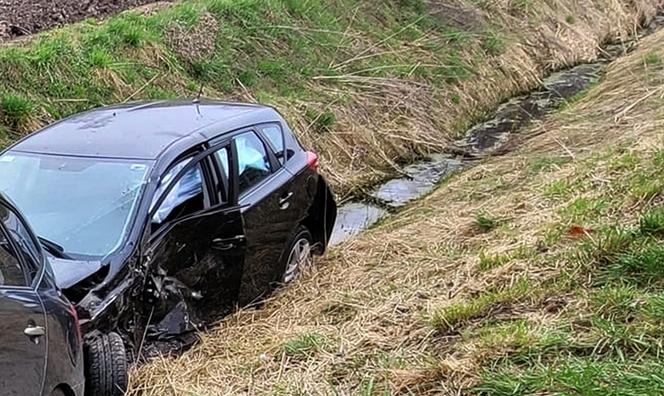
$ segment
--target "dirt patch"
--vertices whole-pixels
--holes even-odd
[[[124,10],[157,2],[152,0],[22,0],[0,0],[0,41],[27,35],[84,19],[90,17],[102,17],[114,14]]]
[[[471,7],[461,1],[450,1],[431,0],[427,2],[428,11],[443,24],[447,26],[463,30],[480,30],[485,24],[485,17],[479,9]]]
[[[166,39],[169,47],[183,59],[191,63],[192,62],[200,61],[211,55],[215,48],[215,38],[219,29],[218,21],[209,13],[204,13],[200,18],[198,24],[192,28],[188,29],[180,25],[175,24],[169,27],[166,32]]]

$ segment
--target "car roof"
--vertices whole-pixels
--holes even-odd
[[[72,116],[32,134],[15,145],[10,150],[35,153],[105,158],[118,158],[152,160],[157,158],[165,151],[179,141],[188,138],[193,144],[198,143],[242,127],[264,122],[280,120],[280,116],[273,108],[262,105],[201,100],[201,101],[180,101],[138,102],[99,108]]]

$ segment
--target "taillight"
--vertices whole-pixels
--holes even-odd
[[[307,164],[308,168],[315,172],[317,172],[318,168],[318,156],[316,153],[309,151],[306,152],[307,156]]]

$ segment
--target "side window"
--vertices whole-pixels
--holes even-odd
[[[285,149],[285,144],[283,132],[280,126],[276,124],[272,124],[259,128],[265,137],[269,142],[272,149],[282,165],[285,163],[286,156]]]
[[[192,167],[183,175],[179,179],[168,193],[153,216],[152,220],[153,230],[157,229],[159,225],[199,211],[205,209],[205,197],[203,183],[203,174],[199,163]],[[163,176],[158,189],[153,200],[152,205],[153,207],[177,175],[187,166],[191,159],[187,159],[173,167],[168,173]]]
[[[268,177],[272,172],[267,152],[265,147],[259,137],[253,132],[247,132],[235,137],[234,142],[237,153],[239,194],[246,191]]]

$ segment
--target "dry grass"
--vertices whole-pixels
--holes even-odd
[[[528,343],[566,312],[582,312],[588,304],[575,293],[568,293],[556,283],[561,271],[572,265],[564,254],[575,246],[578,239],[566,234],[570,223],[567,209],[580,198],[616,197],[608,213],[580,224],[589,228],[601,223],[634,221],[638,210],[656,198],[633,191],[613,190],[619,181],[639,174],[624,157],[631,152],[647,158],[664,147],[661,132],[664,127],[664,69],[643,62],[649,52],[664,56],[664,31],[645,39],[637,51],[613,64],[602,82],[585,97],[518,138],[519,149],[502,157],[490,159],[457,176],[423,200],[412,205],[397,216],[331,252],[318,267],[293,286],[273,297],[262,309],[241,311],[223,321],[215,331],[202,336],[201,343],[179,358],[160,358],[132,373],[132,395],[174,395],[301,394],[311,395],[402,394],[456,394],[468,392],[478,381],[482,363],[510,353]],[[476,330],[490,318],[520,320],[525,326],[504,336],[465,337],[466,332]],[[479,212],[503,219],[497,227],[479,233],[475,225]],[[509,255],[510,259],[490,268],[479,269],[480,256]],[[467,100],[475,105],[490,84],[478,83]],[[546,171],[532,164],[547,158],[565,159]],[[530,58],[517,55],[526,48],[521,46],[507,54],[521,60]],[[352,138],[334,144],[352,147]],[[523,84],[508,78],[506,84]],[[440,326],[453,320],[456,326]]]
[[[398,162],[442,149],[472,122],[480,118],[504,99],[539,85],[541,77],[549,70],[596,58],[599,45],[609,39],[626,38],[643,21],[652,17],[663,0],[625,0],[475,1],[430,0],[423,3],[451,29],[423,29],[425,34],[414,40],[404,38],[408,25],[382,41],[367,33],[356,18],[365,18],[389,32],[393,25],[372,14],[372,8],[399,9],[385,1],[362,2],[338,17],[345,25],[344,30],[330,33],[344,38],[328,60],[330,42],[318,42],[317,28],[295,18],[286,22],[278,19],[260,22],[274,24],[309,42],[309,53],[323,52],[322,60],[330,65],[317,64],[313,70],[323,70],[322,75],[306,76],[303,86],[296,89],[308,95],[284,95],[288,84],[259,74],[261,82],[254,87],[227,80],[232,89],[224,91],[217,85],[206,83],[205,95],[230,99],[259,100],[276,105],[287,117],[305,143],[321,153],[323,169],[339,194],[344,196],[385,177]],[[3,45],[5,66],[0,61],[0,93],[16,93],[36,104],[28,122],[15,123],[3,122],[3,111],[0,107],[0,132],[5,128],[13,138],[69,113],[98,104],[167,96],[191,96],[197,93],[200,81],[187,70],[195,63],[201,68],[216,57],[225,56],[253,72],[256,65],[247,61],[258,59],[288,58],[294,49],[261,31],[241,30],[243,36],[212,39],[216,31],[223,32],[226,24],[239,23],[233,19],[212,21],[205,8],[225,1],[189,1],[184,3],[204,10],[197,26],[174,23],[162,41],[153,40],[134,19],[122,31],[136,29],[136,35],[122,38],[130,44],[118,54],[109,50],[109,60],[96,58],[90,81],[84,80],[76,87],[80,75],[70,68],[80,60],[57,58],[61,51],[56,31],[53,42],[22,42],[16,45],[36,49],[26,57],[39,67],[29,66]],[[462,64],[469,76],[454,76],[446,83],[440,71],[427,74],[427,70],[453,69]],[[86,27],[69,31],[65,39],[74,43],[91,41]],[[311,113],[333,114],[336,121],[322,131],[316,125],[321,118],[311,118]],[[430,49],[450,47],[450,58],[441,64],[440,54]],[[453,27],[466,38],[462,45],[453,43]],[[382,66],[364,67],[368,60],[385,59]],[[388,71],[399,68],[411,70],[405,75]],[[376,77],[375,68],[385,68],[388,72]],[[124,66],[136,64],[138,72],[131,72]],[[219,69],[233,69],[234,65],[216,65]],[[278,1],[272,1],[267,7],[284,6]],[[89,56],[85,47],[81,56]]]
[[[323,168],[338,192],[342,194],[384,178],[390,167],[400,160],[423,154],[439,151],[462,132],[469,122],[480,118],[504,99],[539,86],[540,80],[548,71],[597,58],[599,45],[610,39],[625,39],[636,30],[640,22],[653,16],[661,2],[640,1],[630,4],[616,0],[596,2],[555,0],[551,2],[535,2],[526,14],[515,12],[513,3],[506,1],[489,1],[484,10],[475,5],[467,5],[463,13],[483,15],[507,37],[505,51],[484,61],[477,62],[477,54],[483,51],[477,43],[470,43],[459,57],[461,62],[472,65],[474,76],[460,83],[438,87],[420,79],[371,79],[359,74],[335,76],[336,87],[330,89],[323,80],[313,80],[309,88],[311,92],[320,92],[322,100],[298,105],[277,99],[277,107],[286,113],[307,145],[314,147],[321,153]],[[367,55],[389,52],[399,54],[395,63],[425,65],[432,63],[425,47],[445,40],[436,33],[421,40],[396,47],[382,44],[356,42],[357,48],[349,51],[348,59],[341,59],[336,63],[347,65]],[[330,110],[337,116],[337,123],[329,134],[317,134],[301,111],[305,107]],[[430,2],[432,9],[449,2],[436,0]],[[362,36],[349,25],[347,33],[354,36]],[[574,25],[564,21],[568,15],[574,15]],[[342,101],[342,97],[351,97],[351,101]]]

